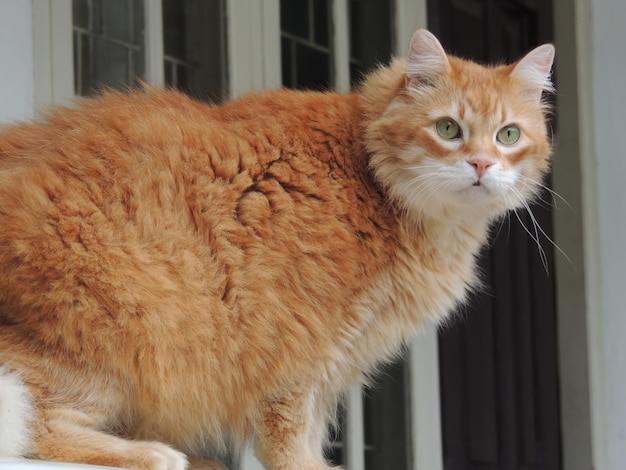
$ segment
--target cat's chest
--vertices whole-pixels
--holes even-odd
[[[465,300],[468,292],[477,282],[474,256],[480,246],[480,240],[462,237],[435,248],[429,247],[424,243],[401,247],[397,249],[391,263],[383,269],[363,293],[355,308],[361,313],[364,327],[361,332],[363,340],[360,353],[365,362],[374,362],[396,352],[399,347],[418,333],[426,322],[440,322]]]
[[[396,316],[403,318],[417,318],[420,323],[425,320],[440,322],[460,302],[464,300],[468,290],[476,283],[474,247],[469,244],[461,246],[448,246],[433,252],[425,252],[419,249],[411,251],[398,253],[395,263],[388,269],[391,282],[390,290],[395,300],[392,308]]]

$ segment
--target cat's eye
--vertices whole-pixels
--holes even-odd
[[[520,140],[521,133],[520,129],[514,125],[508,125],[499,130],[496,137],[499,142],[505,145],[512,145],[518,142],[519,138]]]
[[[458,123],[453,120],[449,118],[445,118],[436,122],[436,129],[439,135],[445,139],[451,140],[453,139],[457,139],[461,137],[461,129]]]

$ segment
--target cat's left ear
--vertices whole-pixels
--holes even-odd
[[[540,99],[542,91],[554,91],[550,77],[555,54],[555,49],[553,45],[549,44],[545,44],[536,48],[530,52],[515,64],[512,73],[512,75],[524,84],[527,88],[528,92]]]
[[[434,35],[425,29],[418,29],[414,34],[411,40],[406,63],[406,77],[407,85],[411,83],[419,84],[422,83],[432,83],[439,76],[445,73],[450,67],[446,53],[440,43]]]

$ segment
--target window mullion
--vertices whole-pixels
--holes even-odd
[[[412,469],[417,470],[426,468],[432,470],[443,470],[439,386],[438,335],[437,328],[432,325],[427,325],[424,332],[409,345],[409,381],[410,393],[411,429]]]
[[[350,91],[350,38],[349,11],[348,0],[335,0],[332,2],[332,47],[333,85],[335,90],[341,92],[346,92]]]
[[[39,0],[32,3],[33,13],[34,89],[34,96],[35,108],[42,108],[51,104],[66,104],[74,95],[73,79],[74,67],[72,53],[72,5],[71,0]]]
[[[427,24],[426,0],[395,0],[394,5],[394,43],[394,53],[400,56],[404,56],[407,52],[410,40],[416,28],[421,27],[425,28]]]
[[[346,424],[345,441],[346,463],[349,470],[365,470],[365,450],[363,393],[361,384],[353,386],[348,395],[346,402]]]
[[[263,64],[264,89],[269,89],[280,88],[282,84],[281,49],[280,34],[280,0],[263,0],[263,7],[261,15],[263,19],[262,26],[263,54],[264,57]]]
[[[228,37],[227,42],[228,53],[229,87],[231,97],[237,97],[246,92],[279,87],[281,83],[279,0],[251,0],[247,2],[241,2],[237,0],[228,0],[226,4],[228,21],[227,28]]]
[[[145,35],[144,39],[145,47],[145,58],[146,62],[145,71],[145,78],[147,83],[155,87],[163,87],[165,83],[164,62],[163,24],[162,13],[162,0],[144,0],[144,13]]]

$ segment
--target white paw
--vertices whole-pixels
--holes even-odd
[[[31,396],[27,388],[21,381],[17,373],[12,373],[0,366],[0,456],[7,457],[19,457],[24,455],[30,443],[30,435],[29,424],[33,416],[33,408]]]
[[[188,467],[188,461],[185,455],[164,444],[157,442],[146,443],[146,458],[148,465],[148,470],[186,470]]]

